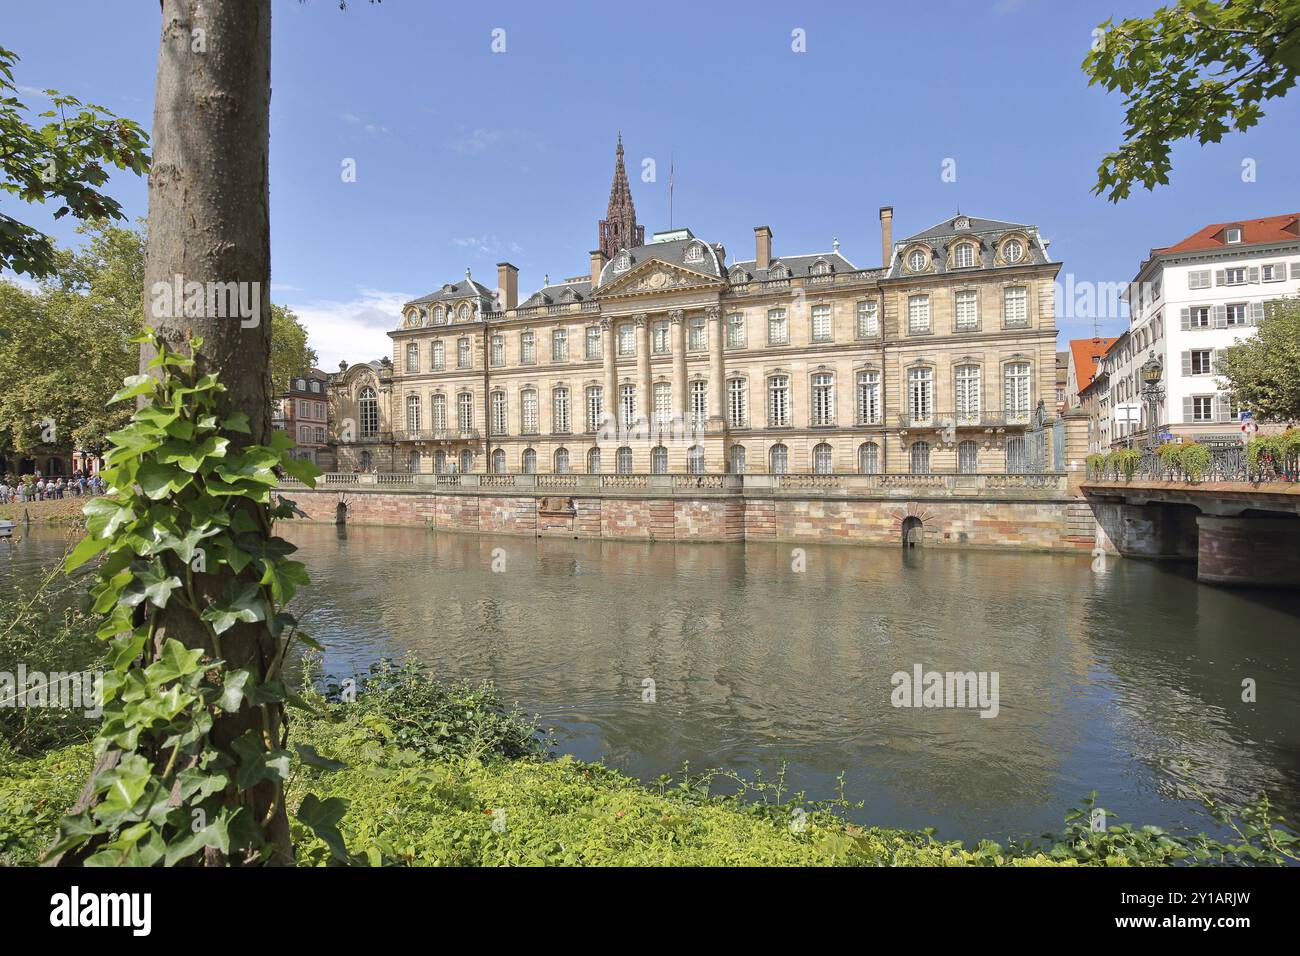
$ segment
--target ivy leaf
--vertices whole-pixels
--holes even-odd
[[[315,488],[315,479],[323,473],[321,469],[308,459],[286,457],[282,460],[281,467],[284,472],[300,481],[309,488]]]
[[[83,510],[87,520],[87,530],[90,535],[111,539],[120,527],[136,518],[135,513],[129,505],[111,497],[97,497],[88,502]]]
[[[198,648],[194,649],[187,648],[174,638],[167,638],[159,659],[144,670],[146,677],[150,684],[156,686],[179,679],[201,669],[200,660],[204,651]]]
[[[144,395],[153,390],[155,381],[148,375],[138,374],[123,379],[123,388],[117,391],[109,400],[107,404],[111,405],[118,402]]]
[[[322,801],[313,794],[306,794],[296,814],[299,821],[309,828],[315,835],[326,843],[335,859],[344,863],[350,862],[345,843],[337,825],[343,818],[349,805],[347,801],[337,797],[331,797]]]
[[[171,592],[183,584],[176,575],[170,575],[160,561],[155,561],[145,568],[134,573],[134,578],[122,594],[121,601],[128,606],[135,607],[146,600],[160,608],[166,608]]]
[[[331,772],[339,771],[347,768],[347,764],[340,761],[325,757],[319,754],[313,745],[301,744],[295,747],[302,762],[307,765]]]
[[[226,673],[222,691],[217,701],[218,706],[227,713],[237,712],[245,696],[245,689],[253,675],[249,670],[243,668]]]
[[[231,745],[239,760],[236,782],[237,787],[241,790],[247,790],[266,780],[283,781],[287,779],[291,758],[289,752],[282,750],[266,751],[263,746],[260,731],[250,730],[242,736],[233,741]]]
[[[79,567],[98,554],[112,543],[110,539],[89,536],[82,539],[67,557],[64,563],[65,573],[69,573]]]
[[[251,433],[248,416],[242,412],[236,412],[231,415],[222,421],[222,426],[224,430],[247,434]]]
[[[260,583],[270,585],[274,600],[281,605],[285,604],[293,597],[297,586],[310,584],[303,562],[286,561],[265,561],[265,571]]]
[[[206,824],[196,831],[191,826],[185,829],[183,838],[167,847],[164,865],[172,866],[209,846],[214,847],[224,854],[228,854],[230,847],[229,825],[231,817],[230,810],[223,809],[212,817]]]
[[[146,496],[152,500],[158,500],[184,489],[193,481],[192,475],[172,466],[150,461],[141,465],[137,473],[136,479]]]
[[[239,622],[252,623],[266,620],[266,605],[260,594],[259,584],[249,583],[240,587],[224,601],[212,604],[201,613],[202,619],[211,622],[216,633],[221,634]]]
[[[197,473],[204,462],[210,459],[223,459],[230,439],[217,436],[209,436],[197,445],[181,442],[168,442],[158,450],[158,461],[163,464],[175,464],[184,471],[191,474]]]

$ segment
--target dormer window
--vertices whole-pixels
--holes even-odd
[[[703,261],[704,257],[704,250],[702,244],[696,243],[689,246],[686,251],[684,261],[690,263],[698,263]]]
[[[953,223],[953,228],[956,230],[968,230],[970,227],[969,219],[965,217],[957,217]]]
[[[459,307],[458,316],[460,322],[468,321],[470,313],[469,306],[468,304],[463,304]]]
[[[743,284],[749,281],[749,274],[742,269],[738,267],[733,269],[730,275],[730,279],[733,284]]]
[[[974,246],[969,243],[962,243],[957,245],[954,251],[954,266],[958,268],[968,268],[974,266]]]
[[[1225,231],[1225,241],[1229,244],[1236,244],[1242,242],[1242,231],[1240,227],[1228,227]]]
[[[915,249],[908,256],[907,263],[909,270],[913,272],[922,272],[926,267],[928,259],[926,253],[920,249]]]
[[[433,323],[439,325],[446,323],[443,307],[438,306],[433,309]]]
[[[1008,263],[1015,263],[1021,260],[1024,255],[1024,244],[1018,239],[1009,239],[1003,246],[1003,259]]]
[[[616,256],[613,265],[613,269],[615,273],[619,273],[626,272],[630,267],[630,257],[625,251]]]
[[[816,276],[829,275],[831,272],[831,265],[824,259],[818,259],[812,266],[810,270],[810,274]]]
[[[782,280],[790,278],[789,270],[782,264],[776,263],[769,268],[768,278],[774,280]]]

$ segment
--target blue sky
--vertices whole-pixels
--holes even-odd
[[[843,253],[860,268],[880,265],[879,205],[895,207],[895,239],[921,230],[954,212],[1037,224],[1074,281],[1127,282],[1150,247],[1170,244],[1210,222],[1297,211],[1300,169],[1294,154],[1300,95],[1272,105],[1260,127],[1213,146],[1179,145],[1171,185],[1114,206],[1090,192],[1100,158],[1120,141],[1122,100],[1087,85],[1079,67],[1097,24],[1111,16],[1150,14],[1158,0],[932,0],[928,3],[460,3],[354,0],[345,13],[331,0],[274,0],[271,134],[272,296],[304,316],[325,368],[383,354],[401,302],[465,274],[495,286],[495,263],[507,258],[521,268],[521,294],[586,270],[608,197],[616,132],[623,132],[638,215],[648,233],[668,227],[667,178],[670,156],[676,168],[674,224],[727,247],[730,258],[752,258],[754,225],[771,225],[777,255],[826,251],[837,236]],[[16,76],[30,107],[43,106],[37,90],[53,86],[150,125],[159,24],[156,0],[62,0],[52,4],[5,1],[4,43],[22,56]],[[110,187],[132,217],[146,214],[146,183],[128,174],[115,176]],[[73,227],[5,198],[0,208],[71,243]],[[1061,340],[1092,334],[1092,317],[1061,321]],[[645,158],[656,161],[657,182],[639,180]],[[1242,182],[1242,160],[1255,160],[1256,182]],[[1120,316],[1102,316],[1103,334],[1123,327]],[[342,163],[356,160],[356,182],[343,182]],[[956,182],[940,178],[948,158],[956,160]],[[796,28],[806,35],[806,53],[791,50]],[[495,29],[504,30],[505,52],[491,50]]]

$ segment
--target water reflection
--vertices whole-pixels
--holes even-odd
[[[1239,800],[1267,788],[1295,818],[1300,767],[1300,682],[1296,665],[1297,599],[1209,588],[1178,567],[1117,560],[1095,575],[1087,557],[895,548],[804,547],[806,571],[794,572],[790,545],[630,543],[469,536],[406,529],[301,525],[290,531],[313,575],[312,604],[299,609],[309,630],[328,646],[326,669],[337,674],[363,669],[378,656],[418,655],[446,677],[487,678],[558,731],[563,750],[652,777],[688,762],[772,774],[785,762],[794,786],[824,797],[844,770],[849,796],[868,801],[860,819],[898,826],[938,825],[949,836],[1001,838],[1058,828],[1064,812],[1095,787],[1109,809],[1135,821],[1205,828],[1209,821],[1168,772],[1181,757],[1194,760],[1196,781],[1217,795]],[[890,705],[891,674],[920,664],[927,670],[1000,672],[999,716],[983,720],[975,710],[896,709]],[[1258,681],[1259,703],[1241,703],[1242,678]],[[657,703],[641,702],[645,678],[656,681]]]

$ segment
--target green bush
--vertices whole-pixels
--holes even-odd
[[[1295,461],[1300,455],[1300,429],[1289,428],[1283,432],[1269,435],[1259,435],[1247,442],[1246,454],[1249,471],[1255,481],[1276,480],[1281,477],[1286,463]]]
[[[1200,481],[1208,469],[1211,459],[1211,453],[1208,447],[1198,442],[1184,442],[1180,447],[1176,459],[1176,463],[1187,479],[1192,482]]]
[[[1118,478],[1121,473],[1126,480],[1131,480],[1142,458],[1142,453],[1139,449],[1126,448],[1113,451],[1107,457],[1108,465]]]
[[[1100,480],[1104,478],[1107,456],[1103,454],[1090,454],[1085,458],[1086,473],[1089,477],[1095,480]]]

